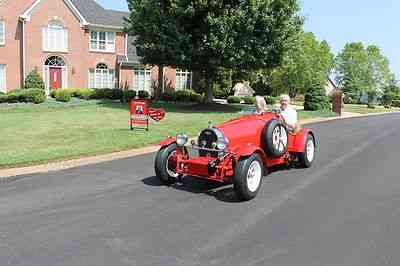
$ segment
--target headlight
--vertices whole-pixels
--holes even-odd
[[[227,145],[225,144],[227,143],[222,142],[218,142],[217,145],[217,149],[220,150],[225,150]]]
[[[184,146],[188,141],[188,136],[185,134],[178,134],[176,137],[176,142],[178,146]]]

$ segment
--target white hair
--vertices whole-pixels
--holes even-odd
[[[286,101],[290,102],[290,96],[286,94],[282,94],[280,97],[280,101]]]
[[[257,111],[264,112],[268,109],[267,106],[266,102],[264,97],[260,96],[256,96],[255,99],[255,103],[257,110]]]

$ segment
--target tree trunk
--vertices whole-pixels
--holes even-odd
[[[158,65],[158,81],[155,92],[155,96],[154,94],[156,100],[160,100],[163,92],[163,81],[164,77],[163,72],[164,66],[162,65]]]
[[[205,103],[212,103],[214,99],[213,89],[213,85],[214,81],[211,75],[207,74],[206,77],[207,81],[207,85],[205,97]]]

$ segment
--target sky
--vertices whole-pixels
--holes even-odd
[[[334,53],[338,53],[347,42],[356,41],[362,41],[365,45],[372,44],[378,45],[382,49],[382,53],[389,58],[391,69],[395,74],[397,79],[400,81],[400,0],[336,0],[332,1],[322,0],[301,0],[302,8],[302,14],[305,18],[305,30],[313,32],[319,39],[328,41],[331,46]],[[111,9],[128,11],[126,0],[95,0],[106,8]]]

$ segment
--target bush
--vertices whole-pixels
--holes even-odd
[[[44,91],[45,87],[45,85],[42,78],[39,74],[37,70],[38,69],[35,69],[28,74],[25,80],[25,88],[28,89],[34,88],[39,89]]]
[[[55,95],[55,97],[56,101],[63,102],[69,102],[71,99],[71,92],[67,90],[58,90]]]
[[[255,102],[255,97],[250,96],[246,96],[242,98],[244,102],[244,104],[254,104]]]
[[[136,95],[137,94],[135,90],[126,90],[124,93],[125,100],[128,101],[135,99]]]
[[[148,99],[150,96],[149,92],[144,90],[140,90],[137,92],[137,96],[138,95],[140,99]]]
[[[202,95],[199,94],[192,90],[181,90],[183,91],[167,92],[162,95],[162,100],[167,101],[172,101],[177,102],[175,101],[184,102],[201,102],[203,99]]]
[[[400,100],[396,100],[398,99],[394,100],[393,99],[392,105],[393,107],[397,107],[400,108]]]
[[[304,106],[304,110],[309,111],[325,110],[330,109],[330,104],[329,99],[330,98],[325,95],[325,90],[323,86],[319,84],[315,84],[314,86],[310,87],[307,91],[305,95]]]
[[[35,89],[31,88],[33,89],[14,90],[12,91],[8,94],[3,96],[1,101],[3,102],[16,103],[20,102],[21,103],[34,103],[36,104],[44,102],[46,99],[46,97],[43,90],[39,89]]]
[[[353,93],[347,92],[346,94],[345,92],[344,103],[347,104],[359,104],[361,99],[361,96],[357,93]]]
[[[93,94],[93,98],[96,99],[106,99],[117,100],[121,100],[123,97],[123,91],[120,89],[94,89],[95,93]]]
[[[372,103],[368,103],[370,104],[367,104],[367,107],[370,109],[375,109],[376,107],[376,105]]]
[[[234,103],[239,103],[241,102],[241,98],[236,96],[230,96],[227,98],[227,102],[231,104]]]
[[[394,93],[388,92],[389,93],[385,93],[382,97],[382,104],[385,105],[390,105],[388,106],[392,105],[392,103],[396,96]]]
[[[232,92],[232,88],[224,87],[220,86],[219,84],[215,84],[214,87],[214,94],[215,98],[220,99],[226,99],[230,96]]]
[[[4,103],[8,102],[8,96],[4,94],[0,94],[0,103]]]
[[[87,100],[91,99],[94,95],[95,94],[95,90],[93,89],[77,89],[72,95],[72,96],[77,97],[81,99]]]
[[[0,95],[5,95],[5,93],[0,91]]]
[[[266,96],[264,97],[267,104],[269,105],[273,105],[277,103],[277,98],[270,96]]]

